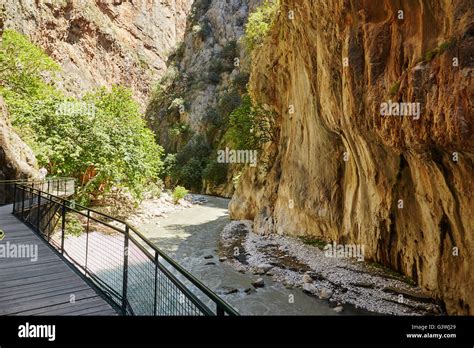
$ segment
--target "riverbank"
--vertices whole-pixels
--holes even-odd
[[[315,246],[309,245],[296,238],[276,235],[262,236],[252,233],[252,221],[232,221],[225,228],[221,236],[220,245],[220,257],[229,265],[241,272],[250,272],[256,275],[263,275],[271,277],[272,281],[279,282],[290,288],[300,289],[313,296],[328,302],[338,311],[343,311],[348,304],[371,312],[392,315],[432,315],[441,314],[442,310],[430,297],[424,294],[420,288],[410,284],[401,276],[377,266],[351,259],[343,258],[327,257],[324,251]]]
[[[234,307],[243,315],[356,315],[367,314],[367,312],[348,306],[342,313],[338,313],[325,301],[306,294],[302,289],[285,287],[280,281],[273,281],[272,277],[256,275],[251,272],[243,272],[236,269],[220,258],[219,241],[223,230],[230,222],[227,208],[229,200],[223,198],[208,196],[203,196],[206,201],[199,204],[194,204],[188,208],[175,211],[164,217],[156,217],[144,222],[137,226],[142,233],[153,243],[171,256],[206,285]],[[259,286],[255,283],[260,277],[264,277],[264,287]]]
[[[199,204],[204,202],[204,198],[200,195],[189,194],[185,199],[181,199],[176,205],[174,202],[170,192],[166,191],[162,191],[159,197],[151,197],[141,201],[137,209],[127,218],[127,222],[135,226],[139,226],[152,219],[161,218],[165,217],[172,213],[191,207],[195,204]]]

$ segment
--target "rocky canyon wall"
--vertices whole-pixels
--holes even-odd
[[[269,36],[254,57],[251,84],[253,98],[270,106],[278,113],[278,141],[266,145],[264,152],[272,158],[269,170],[248,168],[243,174],[230,205],[232,219],[253,219],[255,232],[311,236],[327,241],[364,244],[366,259],[381,263],[410,277],[432,295],[444,301],[448,314],[474,314],[474,229],[472,216],[473,204],[473,125],[474,9],[472,1],[398,0],[371,1],[367,0],[282,0],[280,11]],[[412,103],[411,116],[386,115],[381,115],[383,103]]]
[[[193,0],[165,0],[161,1],[147,0],[66,0],[62,1],[50,0],[0,0],[0,19],[2,29],[13,29],[24,34],[61,65],[62,70],[56,82],[58,88],[75,96],[81,96],[92,88],[117,84],[121,84],[131,88],[137,100],[144,105],[154,84],[167,71],[166,63],[169,54],[183,37],[189,12]],[[7,108],[2,100],[1,104],[0,135],[0,179],[12,179],[23,177],[35,176],[36,161],[32,152],[13,130],[9,121]]]
[[[240,104],[240,95],[245,89],[250,69],[248,57],[242,39],[246,22],[249,14],[262,0],[196,0],[192,8],[183,42],[170,58],[168,74],[161,83],[162,89],[150,103],[147,110],[147,119],[151,128],[156,132],[159,143],[169,152],[176,152],[183,148],[194,137],[200,136],[212,147],[218,145],[225,129],[221,123],[228,113]],[[207,193],[230,197],[234,189],[232,182],[233,171],[229,169],[227,182],[217,186],[205,182],[203,190]],[[190,127],[180,138],[171,136],[170,130],[178,126]]]
[[[61,65],[63,71],[59,83],[63,89],[77,96],[94,87],[120,84],[130,87],[139,101],[145,102],[154,84],[165,72],[168,55],[179,41],[183,39],[188,14],[193,0],[66,0],[62,1],[52,0],[1,0],[4,9],[5,27],[14,29],[26,35],[56,61]]]

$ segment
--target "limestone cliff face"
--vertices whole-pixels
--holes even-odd
[[[239,87],[235,85],[238,79],[242,90],[248,80],[249,62],[241,40],[249,13],[259,4],[262,0],[196,0],[193,5],[182,44],[170,58],[168,75],[162,83],[163,90],[159,96],[148,105],[147,118],[159,141],[167,151],[174,152],[186,145],[190,138],[183,137],[176,139],[170,136],[169,129],[178,124],[186,124],[194,136],[201,135],[213,146],[217,146],[222,135],[222,125],[218,123],[225,117],[224,113],[231,111],[240,104]],[[223,196],[231,196],[233,192],[232,174],[229,170],[227,183],[217,187],[205,184],[204,191],[210,194],[217,194]]]
[[[273,158],[269,171],[248,168],[242,177],[230,206],[233,219],[254,219],[256,232],[309,235],[328,241],[365,244],[366,257],[410,276],[431,294],[443,300],[449,314],[474,314],[474,226],[472,217],[474,180],[473,116],[474,12],[472,1],[452,1],[420,0],[416,1],[322,0],[283,0],[280,12],[269,37],[254,58],[251,85],[254,98],[273,107],[278,114],[279,140],[264,149]],[[381,104],[387,102],[420,103],[420,117],[381,116]]]
[[[20,138],[14,131],[10,123],[7,109],[2,97],[0,95],[0,180],[24,179],[38,177],[38,168],[34,154],[31,150]]]
[[[186,21],[192,0],[66,0],[62,1],[50,0],[3,0],[5,12],[5,27],[14,29],[25,34],[34,42],[39,45],[63,67],[61,82],[64,89],[79,96],[92,87],[107,86],[114,84],[121,84],[131,87],[138,100],[145,101],[154,83],[166,70],[166,61],[168,55],[177,42],[181,40],[186,26]]]

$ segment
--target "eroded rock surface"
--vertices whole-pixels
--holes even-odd
[[[473,170],[473,92],[474,12],[471,1],[440,2],[435,0],[405,1],[311,1],[283,0],[281,10],[269,37],[254,58],[251,85],[254,98],[271,106],[278,114],[279,140],[264,149],[272,159],[268,170],[248,168],[243,174],[230,206],[233,219],[253,219],[256,232],[313,236],[328,241],[363,244],[367,259],[379,262],[410,277],[432,295],[444,300],[448,314],[473,314],[474,306],[474,235],[472,214]],[[387,101],[421,103],[420,118],[381,116],[380,104]],[[288,11],[294,11],[294,20],[289,19]]]
[[[183,37],[192,0],[169,0],[155,1],[147,0],[127,1],[123,0],[69,1],[43,0],[39,1],[25,0],[5,0],[5,27],[14,29],[25,34],[61,65],[63,71],[60,81],[65,90],[80,96],[90,88],[115,84],[121,84],[131,87],[136,98],[141,101],[146,100],[154,84],[166,71],[166,61],[170,52]]]
[[[209,143],[218,143],[225,131],[221,124],[226,109],[228,113],[239,105],[241,89],[245,87],[250,69],[250,62],[242,40],[248,15],[263,0],[207,0],[209,1],[195,1],[189,18],[183,42],[175,53],[170,58],[170,67],[162,85],[162,90],[158,97],[152,100],[147,109],[147,119],[151,128],[155,131],[160,142],[169,153],[181,150],[190,140],[186,135],[176,138],[170,135],[170,129],[179,124],[189,126],[189,135],[205,137]],[[226,182],[221,185],[204,183],[203,193],[231,197],[234,189],[232,181],[233,172],[229,171]]]

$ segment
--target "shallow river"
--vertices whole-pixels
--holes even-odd
[[[305,294],[302,290],[285,288],[282,284],[273,282],[271,277],[263,276],[266,286],[248,294],[243,291],[252,287],[251,282],[258,277],[250,273],[241,274],[232,267],[219,262],[217,250],[219,235],[229,220],[227,207],[229,200],[221,198],[206,196],[207,203],[175,212],[164,218],[157,218],[139,226],[140,231],[157,246],[174,258],[184,267],[210,288],[231,304],[243,315],[352,315],[363,314],[358,310],[346,305],[343,313],[338,314],[331,308],[327,302]],[[238,289],[238,293],[224,294],[226,288]],[[210,255],[214,258],[204,258]]]

